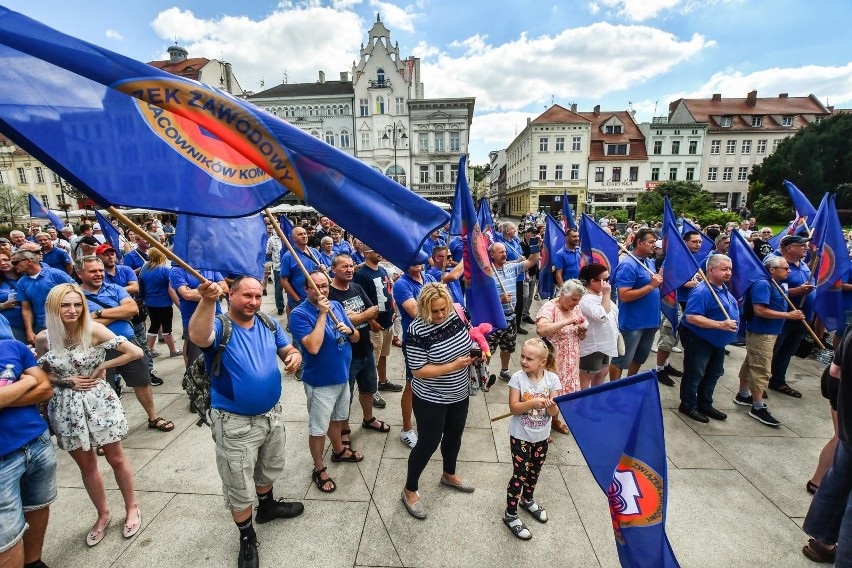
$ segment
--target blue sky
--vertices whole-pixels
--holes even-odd
[[[92,0],[86,2],[7,0],[5,5],[65,32],[142,61],[166,58],[165,49],[176,40],[193,55],[230,61],[243,89],[257,91],[282,83],[285,68],[289,82],[313,82],[322,69],[330,79],[349,69],[378,11],[400,47],[401,56],[419,55],[427,97],[477,97],[470,147],[472,164],[485,163],[489,151],[506,147],[528,118],[537,116],[554,101],[565,106],[574,103],[587,112],[600,103],[602,110],[635,109],[638,122],[666,113],[669,102],[683,96],[706,97],[719,92],[725,97],[741,97],[754,88],[760,96],[776,96],[783,91],[793,96],[816,95],[822,102],[841,108],[852,108],[852,54],[847,27],[852,18],[852,3],[847,0],[800,1],[784,0],[604,0],[555,2],[492,0],[488,2],[425,0],[398,3],[381,0],[339,0],[291,2],[205,0],[120,2]]]

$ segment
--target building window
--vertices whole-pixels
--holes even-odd
[[[613,167],[612,172],[612,181],[615,182],[620,182],[621,180],[621,167]]]
[[[384,114],[385,112],[385,106],[384,99],[381,95],[376,98],[376,114]]]
[[[653,153],[654,155],[658,155],[662,154],[662,141],[658,140],[654,142],[653,149]]]
[[[726,128],[731,126],[732,122],[732,117],[730,116],[722,116],[721,119],[720,126]]]
[[[791,116],[784,116],[782,119],[782,126],[786,127],[790,127],[793,126],[793,117]]]
[[[581,142],[582,138],[579,136],[576,136],[572,137],[572,151],[580,151],[581,149]]]
[[[57,184],[61,183],[61,181],[60,177],[57,173],[53,172],[50,173],[52,173],[52,177],[53,183]],[[2,180],[0,180],[0,184],[2,184]]]
[[[445,165],[441,164],[435,166],[435,183],[444,183],[445,179]]]
[[[418,135],[419,143],[419,150],[422,152],[428,152],[429,144],[428,133],[421,133]]]
[[[671,154],[676,155],[680,153],[680,141],[672,141],[671,152]]]
[[[766,152],[767,140],[763,139],[764,140],[758,140],[756,146],[756,154],[765,154]]]
[[[719,140],[713,140],[712,142],[711,140],[711,145],[710,154],[719,154],[720,152],[721,141]]]
[[[752,127],[758,127],[762,126],[762,122],[763,118],[762,116],[752,116],[752,118],[751,123]]]
[[[744,140],[742,141],[741,152],[743,154],[748,154],[750,153],[751,145],[751,140]]]
[[[716,181],[717,177],[718,167],[709,167],[707,181]]]
[[[777,139],[773,141],[772,152],[773,153],[775,152],[779,144],[782,140],[781,139]]]
[[[434,137],[434,148],[435,152],[444,152],[444,143],[445,139],[443,130],[438,132],[435,132]]]
[[[748,167],[739,167],[737,180],[740,181],[747,181],[748,173]]]
[[[557,165],[555,166],[554,179],[557,180],[563,180],[563,165]]]
[[[723,172],[723,176],[722,181],[725,182],[732,181],[733,167],[724,167]]]
[[[41,167],[35,167],[34,169],[35,171],[36,183],[42,184],[44,183],[43,168]]]
[[[660,169],[659,167],[652,167],[651,170],[651,181],[659,181]]]
[[[688,153],[693,155],[697,154],[697,147],[698,141],[696,140],[693,140],[689,141]]]
[[[450,166],[450,181],[451,183],[455,183],[458,177],[458,174],[459,168],[458,164],[454,164]]]
[[[460,132],[456,131],[452,131],[450,134],[450,152],[460,152]]]
[[[822,118],[823,117],[819,116],[814,119],[814,124],[819,124],[822,122]]]
[[[350,135],[349,131],[344,129],[345,130],[341,130],[340,137],[340,148],[350,148]]]
[[[420,183],[423,184],[429,183],[429,167],[430,166],[426,165],[419,166],[419,171]]]
[[[360,116],[367,116],[369,112],[369,110],[368,99],[364,98],[359,100]]]
[[[396,115],[405,115],[405,102],[404,97],[396,97],[395,99]]]
[[[547,152],[548,150],[548,138],[544,137],[540,137],[542,138],[539,138],[539,151],[542,152]]]
[[[674,167],[671,167],[669,173],[669,180],[673,180],[671,181],[677,180],[677,174],[678,168]]]
[[[607,147],[607,155],[627,155],[627,144],[608,144]]]
[[[384,86],[385,82],[385,74],[384,69],[381,68],[377,69],[377,82],[379,86]]]
[[[25,168],[19,167],[17,169],[19,184],[23,185],[27,184],[27,180]]]
[[[620,125],[607,125],[605,128],[605,133],[610,134],[618,134],[622,133],[622,126]]]
[[[580,178],[580,164],[572,164],[571,169],[571,180],[579,180]]]
[[[333,146],[335,145],[335,136],[333,131],[329,130],[328,129],[325,133],[325,142],[330,145]]]
[[[638,181],[638,174],[639,168],[636,166],[632,167],[630,167],[629,174],[629,180],[632,182]]]
[[[734,140],[728,140],[726,144],[726,154],[735,154],[736,145],[736,141]]]
[[[371,148],[370,139],[370,132],[360,132],[360,141],[361,149],[368,150]]]
[[[604,180],[604,168],[602,167],[596,167],[595,170],[595,182],[603,182]]]
[[[539,168],[539,174],[538,179],[543,181],[547,179],[547,166],[545,165],[540,165]]]
[[[686,175],[685,179],[688,181],[694,181],[694,177],[695,169],[694,167],[687,167],[686,171]]]
[[[555,151],[559,152],[563,152],[565,149],[565,138],[563,137],[557,137],[555,143]]]
[[[49,203],[48,196],[46,195],[40,195],[39,198],[42,204],[45,208],[49,208]]]

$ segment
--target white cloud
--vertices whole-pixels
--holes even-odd
[[[527,119],[533,119],[539,114],[519,111],[507,111],[476,115],[473,119],[471,127],[471,138],[491,146],[505,147],[520,132],[526,127]]]
[[[596,2],[590,2],[588,6],[588,11],[589,9],[590,14],[594,15],[598,13],[600,11],[600,7],[598,3]]]
[[[344,10],[349,9],[361,3],[362,0],[332,0],[332,5],[335,9],[340,10]]]
[[[486,44],[483,37],[473,36],[461,44],[475,46],[478,51],[455,57],[443,52],[434,61],[422,62],[421,70],[430,97],[476,96],[478,110],[517,110],[535,102],[549,102],[550,96],[569,97],[581,94],[585,97],[598,97],[648,81],[715,44],[697,33],[686,41],[660,29],[644,26],[630,26],[596,23],[589,26],[564,30],[557,35],[528,38],[524,33],[517,39],[495,46]]]
[[[484,35],[476,34],[476,35],[461,41],[456,40],[450,43],[450,47],[465,47],[465,55],[470,55],[483,53],[487,47],[485,41],[488,37],[488,35]]]
[[[105,35],[107,38],[112,39],[117,41],[121,41],[123,40],[123,36],[118,32],[114,30],[110,29],[106,30]]]
[[[680,0],[598,0],[598,2],[611,9],[619,16],[634,21],[642,21],[654,17],[661,11],[675,7],[682,1]]]
[[[401,8],[389,2],[385,2],[381,0],[370,0],[370,5],[378,9],[380,15],[383,22],[390,29],[396,29],[410,32],[414,32],[414,20],[422,14],[414,13],[414,6],[410,5],[405,8]]]
[[[422,60],[433,57],[439,55],[440,51],[437,47],[431,46],[425,41],[421,40],[412,50],[411,54],[416,57],[418,57]]]

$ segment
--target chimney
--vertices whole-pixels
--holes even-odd
[[[757,92],[758,91],[754,90],[750,92],[749,92],[746,98],[746,102],[749,106],[754,107],[756,106]]]
[[[576,103],[572,103],[570,107],[571,112],[577,113],[577,105]]]
[[[721,102],[721,94],[716,93],[718,94],[712,94],[712,102]]]
[[[600,105],[596,105],[594,108],[594,111],[593,111],[596,116],[600,115]]]
[[[780,99],[787,99],[788,97],[788,93],[780,93],[778,97]]]
[[[320,84],[324,84],[325,82],[325,74],[323,71],[319,71],[319,76],[318,83]]]
[[[340,81],[343,82],[348,82],[349,80],[349,73],[347,72],[340,72]]]

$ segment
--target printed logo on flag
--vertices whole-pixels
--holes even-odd
[[[606,267],[609,272],[612,273],[612,268],[610,264],[609,260],[607,256],[602,250],[595,248],[590,249],[591,254],[591,258],[586,262],[600,264]]]
[[[619,543],[624,544],[624,540],[620,530],[624,528],[655,525],[663,521],[663,500],[664,484],[662,476],[642,461],[627,455],[623,455],[613,475],[613,481],[608,492],[608,496],[615,536]]]
[[[492,277],[492,271],[488,253],[488,246],[486,240],[479,227],[478,224],[474,224],[470,241],[474,245],[470,247],[470,252],[481,270],[490,277]],[[469,276],[466,269],[465,276]],[[462,232],[467,235],[467,230]],[[467,247],[465,247],[464,252]]]
[[[816,285],[819,286],[825,284],[835,271],[836,260],[835,253],[829,243],[825,242],[823,245],[821,259],[819,263],[819,272],[818,272]]]

